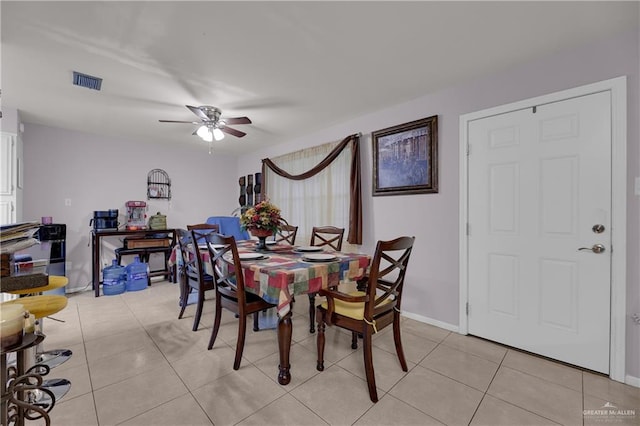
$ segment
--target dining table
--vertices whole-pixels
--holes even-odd
[[[246,290],[259,296],[268,302],[277,305],[278,321],[277,329],[279,352],[279,365],[278,382],[283,386],[291,381],[290,368],[290,351],[292,339],[292,319],[291,304],[294,296],[303,294],[316,293],[321,289],[338,286],[342,282],[355,281],[364,276],[372,258],[366,254],[334,251],[325,247],[292,246],[285,243],[267,245],[267,250],[257,250],[255,239],[237,242],[239,254],[258,252],[264,256],[253,260],[241,260]]]
[[[335,251],[325,247],[292,246],[288,244],[269,242],[266,250],[257,250],[257,240],[237,241],[238,252],[240,257],[246,290],[277,306],[278,323],[277,330],[279,353],[279,363],[278,382],[282,385],[286,385],[291,381],[290,366],[290,351],[292,339],[292,317],[291,306],[294,296],[312,293],[316,293],[321,289],[338,286],[342,282],[355,281],[363,277],[367,271],[372,257],[367,254]],[[199,246],[207,272],[212,273],[206,245]]]

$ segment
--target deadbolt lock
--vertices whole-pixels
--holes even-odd
[[[592,231],[597,234],[603,233],[605,230],[605,229],[604,225],[600,224],[596,224],[592,226]]]

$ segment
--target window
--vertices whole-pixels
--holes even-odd
[[[340,142],[329,143],[288,154],[271,159],[264,160],[263,173],[266,196],[275,204],[281,208],[283,217],[291,224],[299,227],[297,241],[301,245],[309,242],[312,226],[325,226],[329,225],[344,228],[348,231],[347,240],[343,246],[343,250],[349,250],[351,244],[361,244],[361,237],[357,238],[358,233],[349,227],[354,214],[361,219],[360,208],[360,191],[358,135],[354,135]],[[351,170],[356,162],[358,174],[354,175]],[[356,219],[356,230],[362,228]],[[344,149],[350,142],[354,142],[349,149]],[[358,195],[354,201],[352,195],[355,191]],[[355,184],[357,191],[350,190]]]

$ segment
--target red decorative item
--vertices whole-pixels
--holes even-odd
[[[252,235],[259,238],[265,238],[269,236],[273,235],[273,231],[269,229],[253,228],[249,229],[249,230]]]
[[[257,251],[267,250],[266,241],[267,237],[272,235],[273,231],[269,229],[256,228],[252,228],[248,230],[252,235],[258,237],[258,243],[256,247]]]

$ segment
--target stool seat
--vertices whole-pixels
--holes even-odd
[[[39,295],[37,296],[29,296],[5,302],[3,302],[0,306],[4,306],[14,304],[18,304],[23,305],[25,310],[27,310],[38,319],[46,317],[59,312],[67,306],[67,297],[59,295]]]
[[[11,290],[6,292],[8,293],[18,295],[23,295],[39,293],[52,290],[66,286],[68,283],[68,278],[64,276],[54,276],[50,275],[48,278],[48,284],[44,286],[17,290]]]

